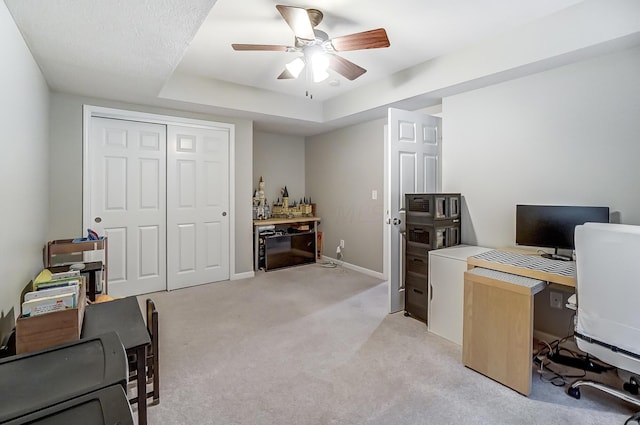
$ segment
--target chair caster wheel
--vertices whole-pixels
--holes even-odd
[[[631,383],[628,382],[623,384],[623,389],[633,395],[638,395],[639,393],[639,385],[636,383],[631,382]]]
[[[580,399],[580,392],[579,388],[568,387],[567,394],[572,397],[576,399]]]

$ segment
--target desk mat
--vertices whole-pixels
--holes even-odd
[[[479,254],[471,257],[477,259],[509,265],[539,271],[561,275],[576,278],[576,271],[575,262],[571,261],[564,261],[548,259],[535,255],[528,255],[509,252],[496,250],[492,250],[485,253]]]

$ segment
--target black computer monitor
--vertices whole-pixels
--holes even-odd
[[[554,248],[557,254],[558,249],[564,249],[571,250],[575,249],[574,240],[575,226],[590,222],[609,223],[609,207],[583,206],[523,205],[516,205],[516,244],[527,246]]]

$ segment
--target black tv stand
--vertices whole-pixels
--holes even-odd
[[[320,217],[298,217],[296,218],[273,218],[262,220],[254,220],[254,272],[263,269],[264,271],[316,262],[318,251],[317,234],[317,228]],[[261,235],[259,228],[271,226],[273,230],[268,234]]]

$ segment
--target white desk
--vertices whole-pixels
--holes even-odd
[[[468,267],[467,262],[468,257],[487,252],[493,249],[483,247],[464,245],[457,246],[429,251],[428,264],[428,318],[427,322],[429,331],[462,346],[463,330],[463,322],[464,274]]]

